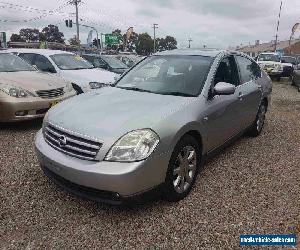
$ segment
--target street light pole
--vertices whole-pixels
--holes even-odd
[[[100,35],[101,49],[101,55],[103,52],[103,41],[102,36],[105,34],[101,33]]]
[[[278,21],[277,24],[276,36],[275,43],[275,53],[277,49],[278,39],[278,34],[280,22],[281,15],[282,5],[282,0],[280,6]]]
[[[188,40],[189,46],[188,44],[188,48],[191,48],[191,42],[193,41],[190,37]]]
[[[158,28],[158,24],[154,23],[153,25],[154,33],[154,46],[153,51],[155,54],[156,50],[156,28]]]
[[[96,42],[97,45],[97,49],[99,53],[100,51],[99,37],[97,29],[95,27],[83,24],[78,24],[81,26],[93,29],[96,33],[97,39],[97,44]],[[101,44],[101,48],[102,50],[102,46]],[[102,36],[102,33],[101,34]]]
[[[80,51],[80,44],[79,29],[79,17],[78,8],[78,4],[82,1],[80,0],[72,0],[68,3],[73,4],[75,5],[76,13],[76,23],[77,35],[78,51]]]

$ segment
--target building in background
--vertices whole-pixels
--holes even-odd
[[[252,57],[255,57],[264,52],[274,52],[275,46],[275,41],[273,41],[266,43],[262,43],[261,44],[259,40],[256,40],[254,45],[240,46],[235,49],[238,51],[243,52],[247,54]],[[283,41],[279,41],[277,45],[277,49],[276,52],[280,53],[278,54],[285,55],[290,54],[290,50],[291,50],[291,54],[300,54],[300,39],[295,39],[291,41],[291,45],[289,49],[289,40]]]

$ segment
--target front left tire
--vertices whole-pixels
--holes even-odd
[[[255,137],[259,136],[261,133],[264,126],[266,113],[267,111],[267,107],[265,103],[263,101],[260,106],[255,120],[251,127],[249,131],[249,135]]]
[[[168,168],[165,181],[163,188],[163,198],[168,201],[172,201],[173,202],[178,201],[184,198],[188,195],[192,188],[195,182],[201,162],[201,149],[198,141],[193,137],[189,135],[185,135],[176,145],[171,157]]]

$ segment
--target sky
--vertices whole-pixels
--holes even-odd
[[[173,36],[177,39],[178,47],[183,48],[187,47],[189,38],[193,39],[190,45],[196,49],[204,46],[216,48],[227,48],[231,46],[254,44],[256,39],[264,42],[275,40],[276,28],[280,4],[280,0],[161,0],[82,0],[79,6],[79,17],[82,24],[93,26],[101,33],[108,33],[117,28],[125,32],[131,25],[136,33],[148,32],[152,37],[153,33],[152,24],[158,23],[157,37]],[[66,28],[64,19],[75,19],[75,5],[68,4],[68,0],[0,0],[0,31],[6,31],[9,38],[12,33],[17,33],[22,28],[36,28],[41,29],[49,24],[56,24],[65,35],[66,40],[75,35],[77,28]],[[281,19],[279,30],[279,40],[284,40],[289,38],[292,26],[300,20],[300,0],[283,0]],[[80,28],[80,40],[85,43],[89,32],[89,28]],[[300,29],[295,33],[295,37],[300,37]]]

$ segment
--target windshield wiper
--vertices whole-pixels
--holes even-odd
[[[135,87],[118,87],[117,85],[117,88],[119,88],[123,89],[136,91],[143,92],[154,93],[148,90],[142,89]]]
[[[196,97],[196,95],[188,94],[189,93],[175,92],[162,92],[158,94],[167,95],[181,96],[186,97]]]

